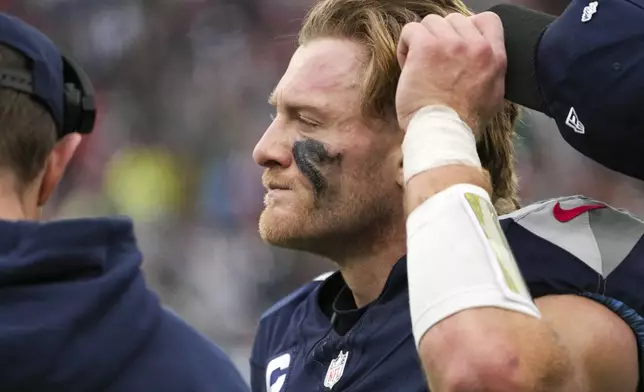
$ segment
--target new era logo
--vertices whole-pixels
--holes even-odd
[[[583,9],[581,21],[585,23],[591,20],[593,16],[597,11],[598,3],[597,1],[593,1],[587,6]]]
[[[571,107],[565,122],[565,124],[571,128],[576,132],[582,134],[586,133],[585,132],[585,128],[583,124],[579,119],[573,107]]]

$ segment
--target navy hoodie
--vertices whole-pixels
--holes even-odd
[[[249,390],[236,368],[220,349],[172,313],[161,306],[157,298],[146,286],[140,268],[142,257],[136,245],[131,222],[126,219],[99,218],[60,221],[44,223],[0,221],[0,391],[14,392],[206,392],[240,392]]]

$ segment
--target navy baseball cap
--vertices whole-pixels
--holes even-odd
[[[506,98],[520,105],[542,112],[555,120],[562,136],[575,149],[604,166],[644,181],[644,0],[573,0],[559,18],[517,6],[504,4],[490,8],[503,21],[508,63],[506,78]]]
[[[53,42],[41,32],[18,18],[4,13],[0,13],[0,45],[5,45],[19,52],[29,59],[30,67],[28,71],[21,69],[0,68],[0,87],[9,88],[29,94],[47,108],[55,122],[59,138],[71,132],[86,133],[91,133],[95,123],[96,113],[93,87],[89,78],[78,64],[70,57],[61,52]]]
[[[40,31],[17,18],[0,12],[0,43],[11,47],[30,59],[33,65],[32,70],[32,94],[45,105],[53,117],[58,128],[62,128],[64,117],[64,77],[62,56],[53,42]]]

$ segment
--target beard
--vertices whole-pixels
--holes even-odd
[[[392,189],[388,192],[373,186],[373,182],[363,181],[359,183],[353,182],[351,187],[331,186],[323,194],[316,196],[313,191],[299,189],[277,199],[267,198],[265,207],[259,219],[259,232],[263,240],[270,245],[295,250],[305,251],[333,259],[338,252],[344,254],[350,251],[360,251],[367,246],[385,230],[389,230],[398,215],[404,216],[402,208],[402,192],[398,189]]]

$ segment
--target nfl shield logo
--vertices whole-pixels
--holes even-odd
[[[334,386],[340,379],[342,377],[349,353],[341,351],[340,352],[337,358],[332,360],[329,366],[324,382],[324,386],[329,389],[332,389]]]

